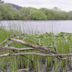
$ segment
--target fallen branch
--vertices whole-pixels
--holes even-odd
[[[12,41],[23,44],[23,45],[33,48],[37,50],[39,50],[46,53],[50,53],[51,52],[49,48],[48,47],[35,45],[28,43],[22,40],[11,38]]]
[[[21,48],[9,47],[2,47],[1,49],[0,47],[0,51],[5,50],[10,50],[19,51],[30,50],[35,50],[32,48]]]
[[[20,53],[16,53],[12,54],[8,53],[0,55],[0,57],[2,57],[13,56],[26,55],[32,55],[43,56],[46,57],[44,56],[53,57],[59,56],[66,57],[71,57],[72,56],[72,52],[71,54],[46,54],[42,53],[30,52],[18,52]]]
[[[49,54],[53,53],[54,54],[59,54],[55,51],[51,51],[50,48],[43,46],[34,45],[26,42],[22,40],[11,38],[10,40],[15,42],[20,43],[26,46],[31,47],[42,52],[43,53]],[[62,59],[62,56],[58,56],[55,58]]]
[[[0,55],[0,57],[6,57],[10,55],[11,54],[8,53]]]
[[[21,55],[33,55],[42,56],[55,57],[60,56],[67,57],[72,56],[72,54],[46,54],[42,53],[30,52],[21,53],[23,52],[19,53],[12,54],[13,56],[16,55],[14,56]]]
[[[24,68],[26,69],[20,69],[16,71],[18,72],[22,72],[29,71],[29,68]]]

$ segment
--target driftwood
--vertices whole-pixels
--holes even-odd
[[[36,50],[40,51],[40,53],[35,53],[35,52],[24,52],[23,54],[22,52],[19,53],[19,52],[18,53],[10,54],[11,53],[3,54],[3,55],[0,55],[0,57],[6,57],[6,56],[18,56],[18,55],[39,55],[39,56],[52,56],[52,57],[55,57],[59,59],[62,59],[63,57],[66,57],[66,56],[72,56],[72,54],[59,54],[56,51],[53,51],[50,49],[50,47],[45,47],[45,46],[38,46],[38,45],[33,45],[33,44],[31,44],[24,41],[23,40],[19,40],[20,39],[10,38],[9,40],[14,41],[14,42],[20,43],[31,48],[14,48],[14,47],[2,47],[0,48],[0,52],[1,50],[13,50],[13,51]],[[42,52],[42,53],[41,53]]]
[[[43,46],[33,45],[29,43],[27,43],[24,41],[18,39],[10,38],[10,40],[17,42],[18,43],[20,43],[26,46],[31,47],[30,49],[38,50],[44,53],[49,53],[50,54],[52,52],[56,54],[57,53],[53,51],[49,51],[51,50],[49,49],[50,47],[49,48],[47,47]],[[23,50],[23,48],[20,49],[11,47],[0,47],[0,50],[8,50],[6,49],[13,50]],[[3,41],[0,45],[0,46],[8,41],[6,40],[9,40],[9,39],[7,39]]]
[[[0,57],[6,57],[10,55],[11,54],[8,53],[0,55]]]
[[[19,51],[30,50],[34,50],[34,48],[21,48],[9,47],[2,47],[1,49],[0,47],[0,51],[5,50],[10,50]]]
[[[22,40],[11,38],[10,40],[14,41],[15,42],[20,43],[24,45],[35,49],[35,50],[39,50],[48,54],[49,53],[50,55],[51,51],[49,48],[51,47],[40,46],[31,44],[26,42]],[[57,52],[52,52],[55,53]]]
[[[20,69],[16,71],[18,72],[25,72],[29,71],[29,68],[24,68],[26,69]]]
[[[9,57],[13,56],[26,55],[33,55],[42,56],[46,57],[44,56],[53,57],[62,56],[63,57],[71,57],[72,56],[72,52],[71,54],[46,54],[42,53],[30,52],[18,52],[20,53],[16,53],[12,54],[8,53],[0,55],[0,57],[6,57],[11,56]],[[62,58],[64,59],[66,58]]]
[[[25,41],[13,38],[10,39],[10,40],[15,42],[20,43],[26,46],[34,48],[36,50],[38,50],[42,52],[42,53],[49,54],[54,53],[52,54],[57,54],[57,52],[55,51],[50,50],[50,48],[48,47],[35,45],[25,42]],[[62,59],[62,56],[57,56],[58,59]]]

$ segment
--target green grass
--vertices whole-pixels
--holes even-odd
[[[54,45],[56,47],[57,51],[57,52],[62,54],[63,52],[63,54],[66,53],[64,54],[72,52],[72,48],[71,50],[72,44],[71,45],[72,41],[72,34],[64,33],[60,33],[56,35],[58,36],[56,36],[52,33],[44,33],[46,34],[42,34],[38,35],[38,34],[33,35],[31,34],[22,36],[19,38],[27,42],[35,45],[41,45],[42,46],[53,47],[50,49],[54,51]],[[12,57],[6,57],[0,58],[0,66],[2,70],[3,68],[4,72],[5,72],[6,66],[9,62],[10,63],[11,69],[12,72],[17,72],[15,71],[19,68],[28,68],[31,64],[32,69],[33,69],[37,72],[41,71],[40,70],[40,65],[43,64],[43,60],[45,64],[45,60],[47,59],[47,64],[48,68],[51,68],[53,65],[55,69],[57,68],[58,60],[55,58],[49,57],[45,57],[30,55],[25,56],[27,55],[23,56],[20,56]],[[13,31],[9,31],[4,29],[0,29],[0,43],[4,41],[5,39],[10,37],[10,35],[14,34],[15,32],[13,33]],[[27,47],[25,46],[24,46],[21,44],[15,42],[10,45],[18,48]],[[67,61],[61,61],[62,67],[65,67],[65,62]],[[16,34],[19,34],[17,31],[16,32]],[[9,51],[5,51],[3,53],[7,52]],[[32,52],[30,49],[29,52]],[[51,63],[54,61],[54,64]]]

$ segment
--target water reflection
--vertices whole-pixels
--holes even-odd
[[[71,20],[63,21],[64,20],[60,21],[17,21],[13,20],[15,21],[0,21],[0,26],[2,27],[6,27],[4,28],[14,30],[21,31],[23,33],[40,33],[51,32],[55,33],[64,32],[72,33],[72,21]]]

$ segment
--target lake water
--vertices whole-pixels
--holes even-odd
[[[4,28],[14,30],[21,31],[23,33],[42,33],[51,32],[56,33],[63,32],[72,33],[72,20],[56,20],[42,21],[24,21],[18,20],[20,21],[14,20],[10,21],[12,20],[8,21],[0,21],[0,27],[6,27]]]

